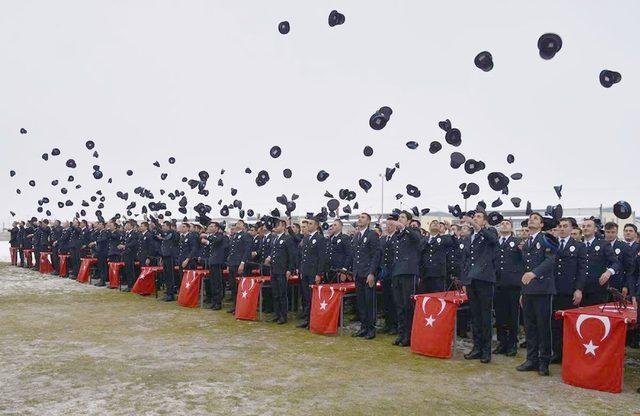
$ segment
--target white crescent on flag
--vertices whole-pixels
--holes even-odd
[[[444,310],[446,306],[446,302],[445,300],[441,298],[436,298],[440,301],[441,305],[441,308],[437,315],[435,316],[439,316]],[[432,297],[426,296],[423,298],[422,307],[423,312],[426,316],[426,305],[429,299]]]
[[[600,321],[603,323],[605,330],[604,334],[600,341],[603,341],[609,334],[611,327],[610,319],[608,317],[595,315],[585,314],[581,314],[578,318],[576,322],[576,328],[577,332],[581,339],[583,338],[581,331],[581,327],[584,321],[591,319],[595,319]]]

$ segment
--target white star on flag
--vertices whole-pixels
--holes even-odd
[[[187,282],[185,286],[187,287],[185,288],[189,288],[190,286],[190,282]]]
[[[323,300],[320,305],[320,309],[322,310],[326,310],[326,308],[328,304]]]
[[[432,326],[433,328],[433,322],[434,324],[435,320],[431,314],[429,317],[425,318],[426,320],[426,326]]]
[[[246,290],[242,292],[242,298],[246,299],[248,294],[248,293]]]
[[[596,356],[595,351],[600,346],[595,345],[591,339],[588,344],[583,344],[583,345],[585,348],[585,355],[587,354],[591,354],[595,357]]]

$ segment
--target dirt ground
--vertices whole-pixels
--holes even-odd
[[[496,357],[490,365],[464,361],[459,350],[452,360],[430,359],[391,345],[392,337],[382,335],[371,341],[351,338],[318,336],[294,327],[293,323],[282,326],[264,322],[239,322],[225,312],[183,308],[175,304],[92,286],[0,264],[0,414],[71,415],[105,415],[220,414],[253,415],[320,414],[326,415],[431,414],[447,415],[532,414],[584,415],[640,414],[640,396],[634,391],[640,384],[640,352],[628,350],[624,392],[617,395],[575,388],[561,383],[559,366],[552,366],[552,376],[547,378],[530,373],[518,373],[513,368],[523,360],[524,350],[516,358]]]

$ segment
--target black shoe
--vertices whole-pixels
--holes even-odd
[[[410,345],[410,339],[408,338],[403,338],[399,345],[403,347],[411,346]]]
[[[538,371],[540,365],[529,360],[526,360],[526,361],[515,368],[517,369],[515,370],[524,372],[525,371]]]
[[[106,283],[105,282],[99,282],[94,285],[98,287],[102,287],[106,286]]]
[[[49,273],[53,276],[58,276],[58,273],[57,272],[56,272]]]
[[[370,340],[375,338],[376,335],[375,330],[370,330],[364,335],[364,339]]]
[[[560,355],[554,354],[551,358],[550,363],[553,364],[561,364],[562,360],[562,358]]]
[[[227,314],[228,313],[234,314],[235,312],[235,308],[230,308],[232,309],[227,310]]]
[[[297,325],[297,328],[308,328],[309,326],[309,322],[305,320],[306,321],[304,321]]]
[[[167,295],[160,299],[163,301],[168,302],[175,301],[175,299],[173,295]]]
[[[507,349],[504,345],[500,344],[498,344],[498,346],[491,352],[494,354],[500,355],[501,354],[505,354],[507,350]]]
[[[542,362],[539,366],[538,370],[538,374],[541,376],[548,376],[550,375],[549,368],[548,364],[543,364]]]
[[[367,331],[363,329],[361,329],[356,332],[352,334],[352,337],[364,337],[367,333]]]
[[[215,310],[221,310],[222,308],[220,304],[214,304],[212,305],[211,305],[210,309]]]
[[[517,355],[517,348],[515,347],[511,347],[513,348],[508,348],[504,354],[508,357],[513,357]]]
[[[397,346],[401,344],[402,340],[402,336],[398,336],[393,342],[392,344]]]
[[[481,363],[486,364],[491,362],[491,356],[489,355],[484,355],[486,356],[482,356],[482,358],[480,360]]]
[[[285,318],[281,318],[276,322],[278,325],[282,325],[287,323],[287,319]]]
[[[268,322],[277,323],[279,320],[280,322],[280,317],[276,317],[272,319]]]
[[[519,348],[527,348],[527,344],[526,341],[523,341],[523,342],[519,344]]]
[[[480,359],[482,356],[482,355],[481,351],[476,349],[472,349],[470,352],[464,355],[464,358],[468,360],[476,359]]]
[[[390,335],[396,335],[398,334],[398,330],[396,328],[392,328],[388,333]]]
[[[131,288],[127,287],[126,286],[123,290],[122,288],[122,292],[131,292]]]

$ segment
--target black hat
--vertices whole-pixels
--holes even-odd
[[[550,230],[554,228],[558,225],[558,221],[554,218],[543,217],[543,224],[542,231],[546,231]]]
[[[618,72],[607,70],[602,70],[599,76],[599,80],[601,85],[606,88],[610,88],[613,85],[621,81],[621,74]]]
[[[245,173],[249,174],[253,172],[252,171],[248,166],[245,170]]]
[[[153,162],[153,165],[157,167],[160,167],[160,163],[158,161],[154,161],[156,162]]]
[[[57,204],[59,208],[63,208],[64,207],[64,203],[60,201],[57,203]]]
[[[291,169],[286,168],[283,170],[283,174],[284,178],[288,178],[287,179],[292,177],[292,173]]]
[[[476,183],[472,182],[467,185],[466,190],[467,193],[472,196],[478,194],[480,190],[479,186]]]
[[[408,141],[406,144],[406,146],[410,149],[414,150],[418,148],[419,144],[417,142],[413,141]]]
[[[56,178],[55,181],[54,179],[51,183],[52,186],[57,186],[59,182]]]
[[[217,183],[218,186],[223,186],[224,184],[222,179],[220,177]]]
[[[74,168],[76,167],[76,163],[75,160],[72,159],[68,159],[66,162],[66,166],[69,168]]]
[[[90,198],[90,199],[92,202],[96,202],[97,201],[97,197],[94,195],[93,194]]]
[[[402,198],[403,196],[403,194],[399,193],[395,195],[396,200],[398,200]]]
[[[87,141],[86,141],[85,145],[88,150],[92,150],[95,146],[95,143],[93,141],[89,140]]]
[[[494,226],[499,224],[504,219],[502,215],[498,212],[495,212],[495,211],[488,214],[488,221],[489,225]]]
[[[329,191],[325,191],[324,196],[328,198],[333,198],[333,196]]]
[[[288,21],[283,21],[278,24],[278,32],[284,35],[290,32],[290,25]]]
[[[442,149],[442,145],[440,142],[436,141],[432,141],[430,144],[429,151],[431,154],[435,154],[436,153]]]
[[[21,128],[20,131],[21,134],[26,134],[27,132],[27,130],[25,128]]]
[[[270,179],[268,172],[265,170],[261,170],[258,174],[255,180],[255,182],[258,186],[262,186],[266,184]]]
[[[169,157],[168,161],[170,164],[174,164],[175,162],[175,158],[173,157]]]
[[[356,201],[353,206],[353,209],[359,209],[359,203]]]
[[[423,216],[428,214],[430,212],[430,208],[422,208],[420,212]]]
[[[73,202],[74,201],[69,200],[65,201],[65,206],[73,206]]]
[[[472,174],[478,171],[481,166],[476,160],[472,159],[467,159],[464,165],[465,172],[469,174]]]
[[[16,172],[14,170],[10,170],[10,177],[11,177],[15,176]]]
[[[186,207],[179,207],[178,210],[180,213],[185,214],[186,214],[187,210]],[[146,208],[147,207],[143,207],[143,212]],[[226,208],[226,207],[227,206],[223,207]]]
[[[515,180],[519,180],[522,179],[523,175],[523,174],[518,172],[510,175],[511,179]]]
[[[35,187],[36,183],[34,180],[30,180],[29,183],[30,186]]]
[[[206,171],[203,170],[198,173],[200,180],[206,182],[209,178],[209,173]]]
[[[42,155],[42,159],[46,161],[48,160],[48,155],[47,153],[43,153]]]
[[[131,170],[127,170],[126,172],[127,176],[131,176],[133,175],[133,171]]]
[[[613,209],[614,215],[618,218],[622,219],[626,219],[630,217],[632,213],[632,211],[631,207],[629,203],[625,201],[619,201],[614,204]]]
[[[333,27],[337,25],[342,25],[345,21],[345,16],[337,11],[336,10],[332,10],[329,15],[328,19],[328,23],[330,27]]]
[[[237,193],[238,192],[237,189],[233,188],[230,189],[231,196],[235,196]]]
[[[491,188],[495,191],[502,191],[508,187],[509,182],[509,178],[501,172],[491,172],[488,176],[488,181]]]
[[[321,182],[325,181],[329,176],[329,175],[330,174],[323,170],[322,170],[318,172],[317,176],[317,180]]]
[[[392,177],[396,170],[396,168],[389,168],[387,167],[385,171],[385,177],[386,181],[390,181]]]
[[[420,212],[418,208],[416,207],[418,206],[415,206],[411,208],[411,210],[414,216],[416,216],[416,217],[420,215]]]
[[[474,65],[485,72],[489,72],[494,66],[491,53],[487,51],[482,51],[475,57],[474,61]]]
[[[343,212],[348,214],[352,213],[352,211],[350,205],[346,204],[348,205],[346,205],[342,208]]]
[[[161,180],[165,180],[167,178],[168,174],[166,173],[162,173],[160,177],[161,177]]]
[[[368,157],[373,155],[373,148],[367,145],[367,146],[364,147],[363,151],[364,155]]]
[[[451,145],[456,147],[460,146],[461,142],[462,142],[461,137],[461,132],[460,130],[456,128],[451,128],[445,135],[445,139],[447,143]]]
[[[376,130],[380,130],[384,128],[389,120],[392,113],[391,108],[387,107],[382,107],[370,117],[369,125],[372,129]]]
[[[441,121],[437,124],[440,128],[446,132],[449,132],[447,131],[451,130],[451,123],[449,119],[445,119],[447,120]]]
[[[364,179],[360,179],[359,181],[359,185],[366,193],[371,189],[372,185],[368,180]]]
[[[450,166],[454,169],[458,169],[461,165],[465,163],[466,158],[465,157],[462,153],[458,152],[452,152],[450,156]]]
[[[335,199],[331,199],[327,202],[327,206],[330,211],[334,211],[338,209],[340,204],[338,200],[334,198]]]
[[[94,151],[92,155],[94,158],[98,158],[99,157],[99,153],[96,151]]]
[[[514,155],[510,154],[508,154],[507,157],[507,162],[510,164],[514,163],[515,159]]]
[[[420,191],[416,186],[409,184],[407,184],[406,187],[406,192],[407,194],[416,198],[420,197],[421,196],[421,192]]]
[[[513,197],[512,199],[511,197],[511,202],[515,208],[517,208],[519,207],[521,203],[521,199],[518,197]]]
[[[554,186],[554,190],[558,198],[561,198],[562,196],[562,185],[557,185],[559,186]]]
[[[281,148],[278,146],[273,146],[270,150],[270,156],[273,158],[278,158],[281,154]]]
[[[460,206],[456,204],[455,206],[448,206],[448,212],[453,216],[458,218],[462,218],[463,215]]]
[[[252,209],[248,209],[247,212],[247,216],[252,217],[254,216],[254,211]]]
[[[496,200],[491,203],[491,207],[494,208],[498,207],[502,205],[503,205],[502,199],[498,198]]]
[[[546,33],[539,37],[537,45],[539,50],[540,57],[547,60],[553,58],[558,51],[562,48],[562,41],[560,37],[556,34],[550,33]]]
[[[533,212],[530,201],[527,201],[525,212],[526,215],[531,215]]]
[[[276,196],[276,201],[281,204],[284,205],[286,204],[288,200],[286,196],[284,194],[277,197]]]
[[[68,178],[68,182],[72,182],[74,181],[74,177],[73,175],[69,175]]]
[[[64,188],[64,187],[60,189],[61,193],[63,194],[67,194],[67,192],[68,192],[66,188]]]

